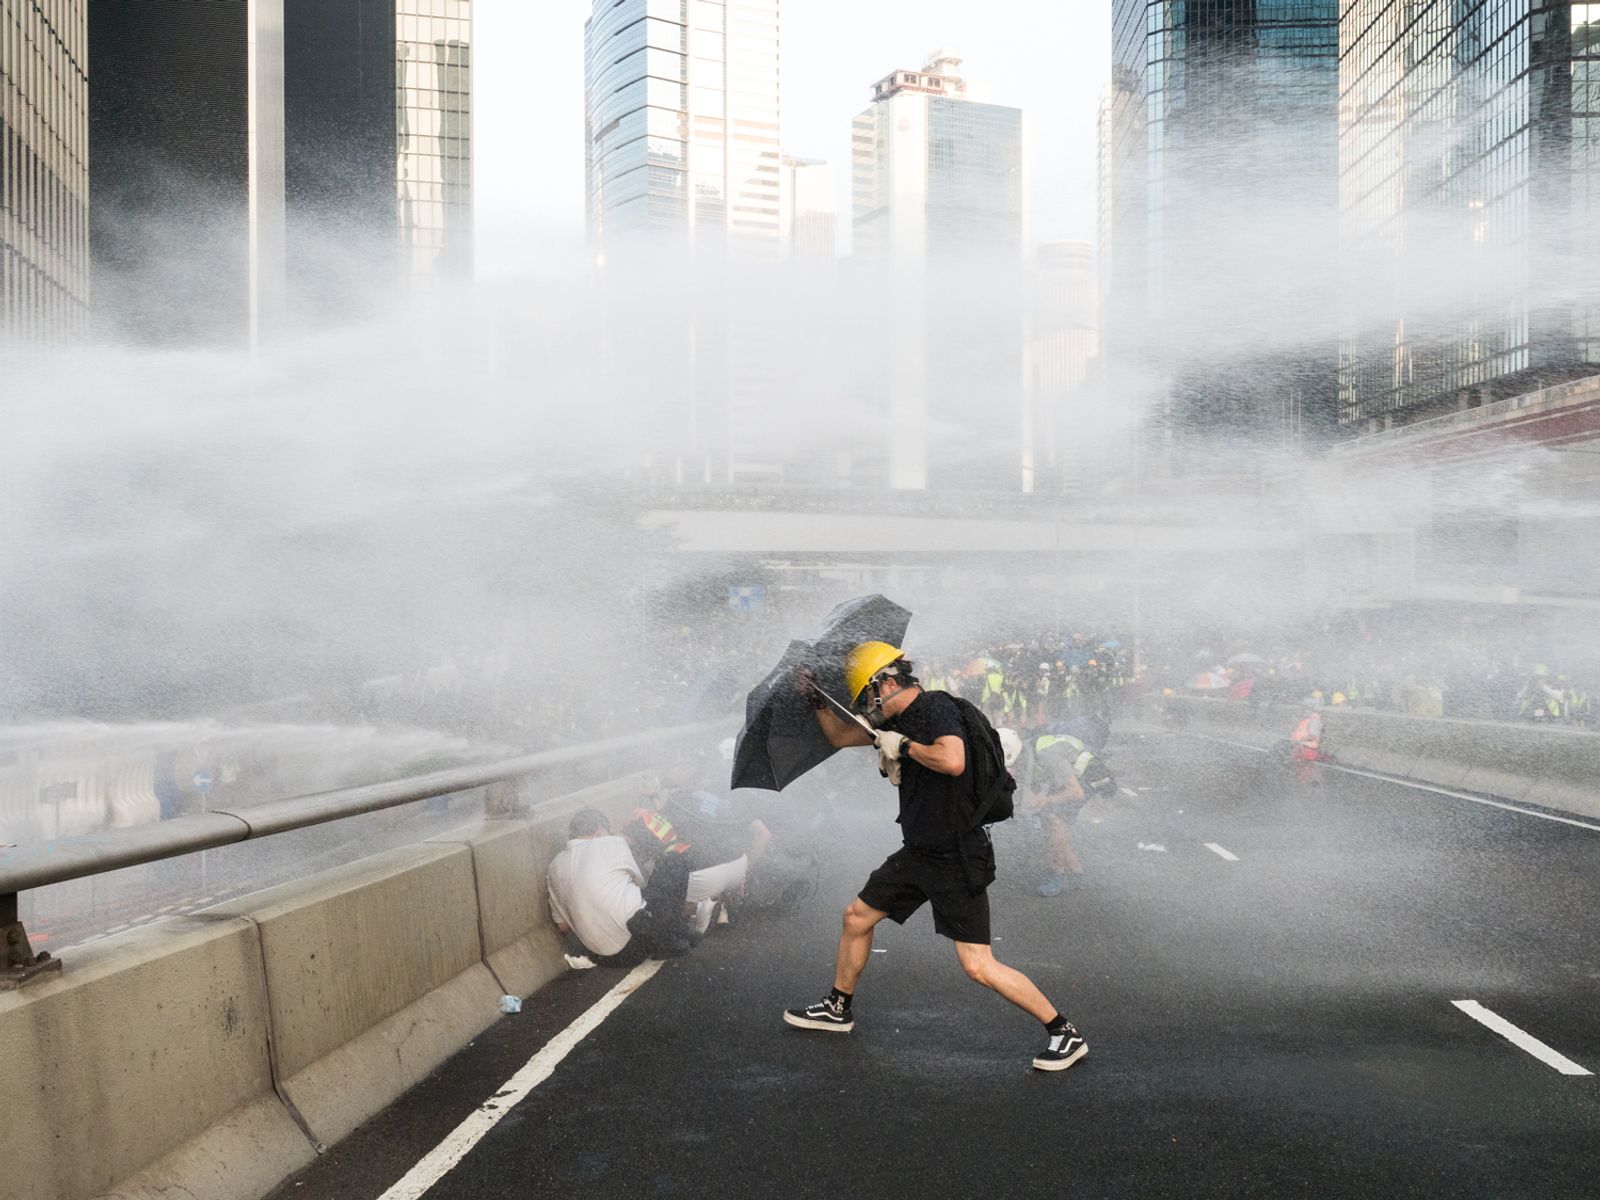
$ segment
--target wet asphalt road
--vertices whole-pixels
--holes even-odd
[[[714,934],[690,956],[669,963],[615,1012],[427,1194],[438,1200],[541,1197],[1313,1196],[1592,1197],[1600,1193],[1600,1078],[1565,1076],[1451,1006],[1472,998],[1580,1065],[1600,1072],[1600,833],[1333,772],[1312,786],[1263,767],[1260,755],[1190,738],[1155,737],[1114,742],[1112,764],[1132,795],[1091,807],[1077,827],[1087,886],[1049,901],[1031,893],[1040,865],[1023,820],[999,828],[1001,878],[992,890],[998,956],[1030,974],[1087,1036],[1089,1057],[1067,1072],[1043,1075],[1027,1065],[1042,1040],[1037,1024],[964,978],[924,909],[904,929],[884,924],[856,1002],[857,1030],[846,1036],[793,1031],[780,1023],[781,1008],[817,998],[829,985],[838,911],[896,840],[886,786],[860,763],[867,804],[845,821],[816,897],[796,912]],[[280,1196],[375,1198],[620,977],[598,969],[561,979],[281,1191]]]

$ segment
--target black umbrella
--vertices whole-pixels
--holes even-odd
[[[748,695],[745,723],[736,743],[731,780],[732,788],[755,788],[778,791],[832,755],[836,749],[828,742],[806,700],[797,692],[795,675],[798,668],[810,669],[824,693],[838,708],[845,711],[844,660],[851,650],[865,641],[881,641],[901,646],[912,614],[877,594],[839,604],[808,637],[791,642],[775,668]]]

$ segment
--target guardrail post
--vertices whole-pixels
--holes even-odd
[[[61,969],[61,962],[46,951],[34,954],[20,918],[17,892],[0,894],[0,991],[14,990],[40,975]]]
[[[502,780],[488,785],[486,789],[485,804],[485,814],[489,819],[510,819],[521,815],[516,784],[508,780]]]

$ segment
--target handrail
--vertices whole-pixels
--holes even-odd
[[[485,786],[501,784],[541,771],[620,752],[645,748],[694,735],[724,730],[730,722],[722,719],[539,752],[497,762],[450,769],[403,779],[299,796],[239,809],[225,809],[25,846],[0,848],[0,992],[12,990],[62,967],[46,950],[35,955],[19,914],[19,892],[239,843]]]
[[[0,897],[71,880],[221,847],[511,780],[546,769],[725,729],[729,721],[723,719],[533,753],[502,761],[450,769],[392,781],[316,793],[235,809],[222,809],[143,825],[114,829],[31,845],[0,849]]]

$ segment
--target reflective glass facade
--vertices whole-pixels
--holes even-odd
[[[281,272],[282,196],[282,54],[271,54],[281,35],[281,10],[268,3],[222,0],[197,5],[183,0],[93,0],[89,7],[91,226],[95,330],[98,336],[156,343],[250,343],[259,332],[263,309],[276,310]]]
[[[51,341],[80,333],[86,328],[89,295],[87,25],[88,0],[0,0],[0,337]]]
[[[1595,370],[1600,361],[1600,292],[1593,273],[1600,256],[1600,4],[1496,0],[1351,0],[1341,24],[1341,250],[1352,266],[1345,290],[1346,334],[1341,348],[1340,417],[1348,425],[1367,428],[1470,406]]]
[[[397,246],[403,271],[415,276],[468,271],[472,260],[471,0],[285,0],[285,109],[286,183],[292,280],[301,297],[343,309],[386,281]]]
[[[1102,113],[1102,200],[1104,315],[1111,368],[1154,369],[1168,380],[1155,430],[1158,443],[1170,451],[1193,438],[1239,433],[1296,443],[1309,424],[1333,425],[1336,348],[1331,334],[1323,344],[1284,320],[1303,304],[1294,289],[1327,268],[1336,243],[1338,0],[1113,0],[1113,80]],[[1250,272],[1259,274],[1247,288],[1238,281]]]
[[[1025,174],[1023,158],[1023,114],[1019,109],[903,89],[880,100],[853,119],[853,193],[854,253],[868,260],[920,260],[923,256],[999,249],[1020,257],[1025,219]]]
[[[595,245],[605,245],[632,231],[671,229],[698,238],[712,232],[775,247],[781,235],[779,120],[779,0],[598,0],[586,28],[586,150],[588,225]]]
[[[400,234],[412,274],[423,274],[439,268],[466,270],[471,262],[472,177],[471,136],[471,0],[396,0],[395,85],[397,203]]]

